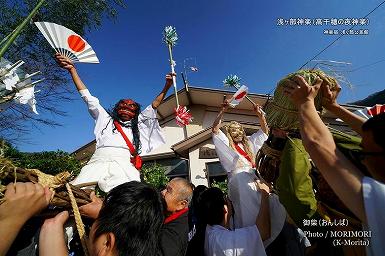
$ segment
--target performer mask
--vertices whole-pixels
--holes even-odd
[[[138,104],[132,100],[130,99],[123,99],[125,100],[120,100],[117,107],[116,112],[120,120],[124,121],[128,121],[135,117],[137,114],[138,108]]]
[[[230,135],[233,140],[233,141],[238,143],[242,141],[245,134],[243,127],[238,123],[236,122],[231,122],[228,128],[228,131]]]

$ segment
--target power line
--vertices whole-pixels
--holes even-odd
[[[309,60],[298,69],[302,69],[305,66],[310,62],[316,58],[320,55],[330,47],[342,37],[345,35],[343,34],[337,37],[337,38],[324,48],[318,53]],[[385,3],[385,0],[378,5],[371,11],[366,15],[362,18],[366,18],[377,9],[382,5]],[[349,30],[355,27],[357,25],[353,25],[347,30]]]
[[[354,69],[350,70],[345,71],[347,72],[354,72],[361,69],[372,66],[381,62],[384,62],[385,60],[385,59],[380,59],[382,60],[379,60],[375,62],[369,64],[363,65]]]

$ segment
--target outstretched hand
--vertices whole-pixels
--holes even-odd
[[[5,255],[16,237],[19,231],[28,219],[39,212],[43,209],[48,206],[52,195],[52,192],[47,188],[42,187],[40,184],[26,183],[21,183],[12,183],[7,186],[4,196],[4,200],[0,205],[0,235],[1,239],[0,248],[0,255]]]
[[[340,91],[341,91],[341,87],[337,84],[337,89],[333,91],[330,90],[329,86],[325,83],[324,82],[321,86],[322,96],[322,106],[329,110],[334,107],[338,106],[338,104],[336,100]]]
[[[254,110],[257,116],[259,117],[263,117],[264,115],[264,113],[261,106],[260,105],[255,103],[254,106]]]
[[[61,67],[69,71],[70,71],[74,68],[74,64],[73,63],[69,58],[62,55],[58,53],[56,53],[55,56],[56,61],[59,65]]]
[[[314,99],[317,95],[323,81],[324,80],[318,79],[316,82],[314,86],[310,86],[305,80],[303,77],[297,75],[292,78],[289,83],[284,89],[284,93],[288,95],[293,103],[298,107],[299,107],[306,102],[310,102],[308,101],[314,102]]]
[[[69,219],[69,214],[67,211],[63,211],[55,216],[54,218],[46,219],[44,223],[41,228],[39,238],[39,255],[43,256],[50,255],[68,255],[68,252],[66,246],[64,235],[64,227],[65,222]]]
[[[228,99],[224,98],[223,102],[221,103],[222,111],[224,111],[228,109],[230,105],[230,101]]]
[[[92,201],[92,202],[87,204],[80,207],[79,208],[80,213],[93,219],[96,219],[98,216],[103,203],[103,202],[100,198],[95,195],[95,192],[91,192],[90,197]]]
[[[171,87],[169,86],[173,85],[173,77],[176,77],[176,73],[171,73],[167,74],[165,78],[166,81],[165,86],[167,87]]]
[[[15,184],[13,182],[6,187],[6,191],[4,197],[5,201],[0,205],[0,220],[10,220],[17,224],[23,225],[27,220],[42,210],[47,207],[50,201],[52,194],[48,187],[44,188],[39,184],[35,184],[30,182],[26,183],[19,183],[19,182]]]

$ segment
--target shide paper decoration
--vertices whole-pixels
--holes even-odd
[[[179,105],[179,101],[177,93],[176,77],[174,76],[173,75],[174,94],[175,92],[176,102],[176,108],[174,109],[176,117],[176,123],[180,126],[184,126],[189,124],[192,120],[193,119],[191,113],[189,113],[189,111],[186,106]],[[178,39],[178,36],[175,28],[171,26],[166,26],[163,32],[163,42],[168,46],[170,62],[171,72],[175,74],[175,61],[173,60],[172,49],[175,46]]]
[[[0,111],[4,109],[13,101],[20,104],[28,104],[33,112],[37,114],[36,106],[35,93],[34,89],[35,85],[44,79],[36,80],[32,80],[32,77],[39,74],[39,71],[32,74],[28,74],[23,71],[20,67],[25,63],[20,60],[14,63],[12,63],[2,57],[0,64]]]

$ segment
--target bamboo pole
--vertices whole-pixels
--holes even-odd
[[[169,43],[168,45],[169,55],[170,60],[170,64],[172,73],[175,73],[174,67],[174,63],[172,53],[172,47]],[[176,98],[176,102],[178,108],[179,106],[179,102],[177,92],[176,77],[174,76],[172,76],[173,80],[174,91]]]
[[[33,10],[31,12],[24,20],[14,31],[0,51],[0,59],[15,40],[22,30],[34,16],[45,1],[46,0],[40,0]]]

